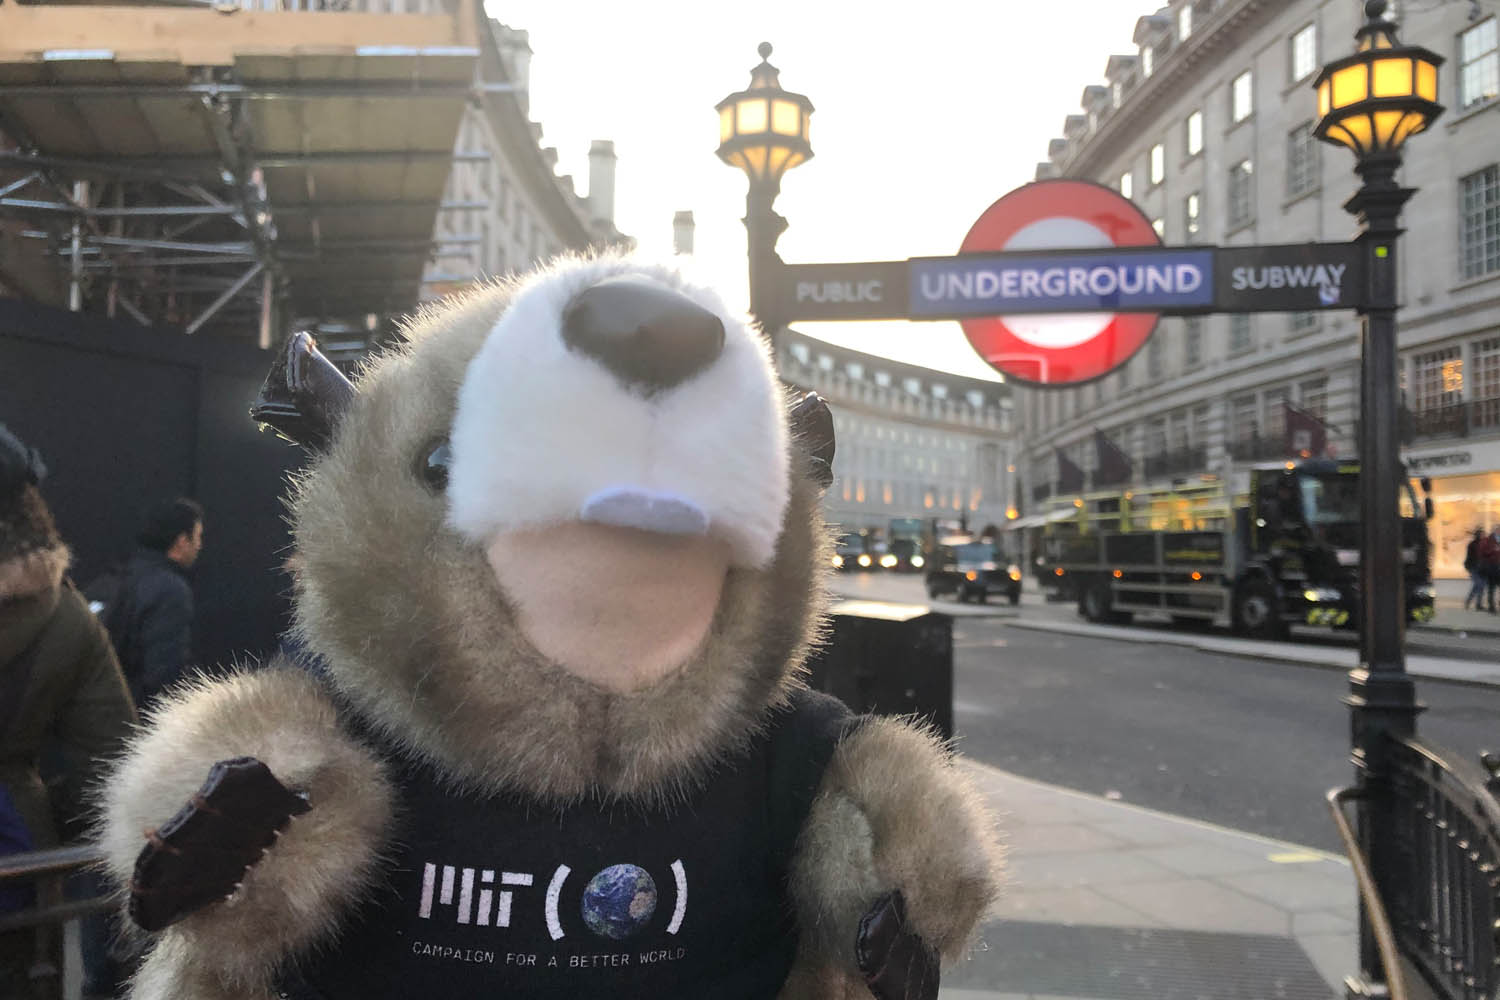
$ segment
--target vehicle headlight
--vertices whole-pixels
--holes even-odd
[[[893,554],[888,553],[882,556],[880,560],[880,565],[884,568],[892,568],[896,566],[898,562],[898,558]]]
[[[835,554],[831,558],[831,566],[836,569],[843,567],[845,561],[842,555]]]
[[[1008,567],[1007,572],[1010,579],[1018,581],[1021,579],[1021,571],[1019,567],[1013,564]]]
[[[1304,590],[1303,595],[1304,599],[1312,603],[1328,603],[1340,601],[1342,595],[1337,589],[1327,588],[1309,588]]]
[[[1336,559],[1339,565],[1345,567],[1358,565],[1360,560],[1360,552],[1356,549],[1338,549],[1336,552]]]
[[[967,571],[965,575],[967,580],[972,581],[976,581],[978,577],[977,571]]]
[[[915,568],[922,568],[925,564],[925,560],[921,555],[912,556],[911,565]]]
[[[859,565],[862,567],[868,568],[872,563],[871,557],[867,554],[860,554],[857,560]]]

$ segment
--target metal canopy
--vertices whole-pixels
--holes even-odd
[[[274,340],[288,322],[355,322],[407,312],[417,305],[424,267],[443,245],[467,241],[461,235],[434,242],[434,229],[465,101],[476,92],[475,10],[469,0],[457,0],[446,14],[408,15],[0,5],[0,45],[27,49],[0,53],[0,128],[19,148],[0,147],[0,282],[27,297],[198,332]],[[124,50],[148,40],[180,43],[180,51]],[[72,48],[82,37],[117,46],[109,50]],[[15,249],[34,266],[18,267]]]

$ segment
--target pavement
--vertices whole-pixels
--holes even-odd
[[[1038,782],[965,758],[965,765],[999,818],[1008,851],[1009,886],[968,957],[945,971],[940,1000],[1330,1000],[1344,996],[1343,979],[1356,971],[1358,948],[1356,889],[1348,860],[1322,851]],[[1193,646],[1214,652],[1340,670],[1354,667],[1358,652],[1345,646],[1253,641],[1216,634],[1150,628],[1099,626],[1077,620],[1060,604],[1049,614],[1032,590],[1019,608],[936,603],[933,608],[961,617],[981,615],[1006,619],[1007,626],[1132,641]],[[1462,609],[1465,588],[1444,580],[1438,584],[1438,622],[1412,634],[1500,636],[1500,617]],[[1406,665],[1413,675],[1500,687],[1500,662],[1483,654],[1475,658],[1410,655]],[[898,601],[910,585],[852,580],[837,588],[851,599]]]
[[[999,818],[1008,848],[1009,887],[968,958],[945,970],[940,1000],[1271,1000],[1331,1000],[1342,995],[1342,977],[1355,971],[1358,951],[1354,879],[1346,860],[1326,853],[1021,778],[978,762],[964,762]]]

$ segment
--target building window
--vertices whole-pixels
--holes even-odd
[[[1231,440],[1241,442],[1254,439],[1258,434],[1256,397],[1251,395],[1234,398],[1230,403],[1231,423],[1228,436]]]
[[[1231,120],[1235,123],[1241,122],[1250,116],[1253,111],[1253,75],[1251,71],[1246,71],[1233,80],[1231,95]]]
[[[1286,387],[1267,390],[1264,394],[1263,405],[1264,419],[1262,425],[1264,438],[1274,441],[1285,437],[1285,407],[1290,395]]]
[[[939,383],[934,383],[931,387],[931,394],[935,399],[944,400],[948,398],[948,389],[946,385]]]
[[[1471,427],[1488,428],[1500,426],[1500,336],[1494,336],[1472,344],[1473,374],[1470,393],[1473,404],[1471,418]]]
[[[1191,446],[1191,442],[1188,435],[1188,428],[1189,418],[1186,410],[1179,410],[1170,415],[1170,432],[1169,447],[1176,449],[1184,449]]]
[[[1205,445],[1208,439],[1208,434],[1212,416],[1212,407],[1206,404],[1195,407],[1192,414],[1192,422],[1191,429],[1193,441],[1200,445]]]
[[[1179,41],[1185,41],[1191,36],[1193,28],[1193,12],[1191,0],[1180,7],[1177,14],[1177,28]]]
[[[789,349],[794,358],[800,363],[805,365],[809,363],[810,352],[807,344],[800,342],[796,342],[791,344]]]
[[[1164,144],[1158,143],[1151,148],[1150,155],[1150,181],[1153,186],[1162,183],[1165,178],[1165,149]]]
[[[1320,181],[1320,162],[1318,144],[1313,133],[1313,122],[1306,122],[1289,133],[1287,143],[1287,160],[1286,191],[1288,198],[1298,197],[1317,189]]]
[[[1199,316],[1190,316],[1185,319],[1184,336],[1184,363],[1190,367],[1198,365],[1202,363],[1203,318]]]
[[[1152,220],[1151,224],[1154,231],[1159,239],[1165,239],[1165,220],[1159,217]]]
[[[1129,199],[1133,197],[1133,180],[1131,172],[1127,171],[1120,176],[1119,187],[1121,193],[1125,198]]]
[[[1251,316],[1247,314],[1231,314],[1230,321],[1229,354],[1240,354],[1250,351],[1253,347]]]
[[[1230,229],[1248,224],[1254,218],[1253,203],[1253,163],[1249,160],[1244,160],[1232,167],[1229,176],[1227,204],[1227,223]]]
[[[1117,109],[1121,106],[1123,99],[1123,86],[1121,82],[1115,81],[1111,87],[1111,94],[1112,106]]]
[[[1466,109],[1500,95],[1500,54],[1497,50],[1497,19],[1492,17],[1467,29],[1460,36],[1460,64],[1459,68],[1460,106]]]
[[[1184,205],[1184,229],[1186,240],[1191,243],[1199,237],[1201,230],[1201,197],[1199,193],[1195,192],[1186,197]]]
[[[864,365],[859,362],[849,362],[846,367],[846,371],[849,378],[853,380],[862,380],[864,376]]]
[[[1186,120],[1186,148],[1188,156],[1195,156],[1202,152],[1204,143],[1203,122],[1203,113],[1199,110],[1190,114]]]
[[[1167,450],[1167,423],[1164,417],[1150,419],[1146,426],[1146,453],[1154,456],[1164,454]]]
[[[1293,335],[1301,335],[1313,332],[1319,329],[1320,325],[1319,313],[1315,311],[1303,311],[1289,314],[1289,332]]]
[[[1140,56],[1143,78],[1148,78],[1154,73],[1154,49],[1148,46],[1140,48]]]
[[[903,379],[903,387],[906,392],[913,395],[921,395],[921,384],[920,379],[913,377],[907,377]]]
[[[1300,30],[1290,40],[1290,51],[1291,81],[1295,83],[1301,81],[1317,70],[1316,45],[1316,25],[1309,24]]]
[[[982,392],[978,390],[969,390],[966,395],[966,399],[970,406],[977,410],[983,409],[984,405],[984,397]]]
[[[1493,165],[1461,179],[1461,201],[1460,252],[1462,277],[1467,280],[1500,271],[1500,166]]]
[[[1300,390],[1301,410],[1321,421],[1326,419],[1327,409],[1327,379],[1319,379],[1302,383]]]
[[[1160,379],[1164,373],[1165,335],[1163,331],[1158,330],[1150,336],[1147,345],[1147,372],[1150,379]]]
[[[1460,347],[1456,345],[1449,347],[1416,355],[1413,359],[1415,380],[1413,407],[1417,412],[1429,411],[1460,402],[1462,398],[1463,382],[1463,364]]]
[[[1118,380],[1119,388],[1122,392],[1131,388],[1131,375],[1130,362],[1127,361],[1118,368]]]

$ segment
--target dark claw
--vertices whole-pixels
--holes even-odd
[[[199,909],[234,895],[249,868],[264,855],[293,816],[307,812],[311,807],[306,798],[285,788],[261,761],[246,757],[215,763],[204,784],[174,817],[155,831],[146,831],[147,844],[138,857],[130,887],[129,916],[146,931],[158,931]]]
[[[300,330],[289,339],[284,350],[274,360],[270,371],[251,409],[251,419],[271,427],[284,437],[311,450],[318,451],[327,449],[337,424],[353,398],[353,385],[318,349],[316,342],[309,333]]]
[[[906,916],[904,898],[899,890],[893,890],[878,899],[860,922],[855,944],[856,960],[873,996],[879,1000],[937,1000],[941,967],[938,952],[910,928]]]
[[[836,438],[833,417],[825,400],[814,392],[808,392],[793,407],[790,413],[790,426],[792,434],[807,452],[811,476],[824,490],[833,483],[832,463],[835,455]]]

